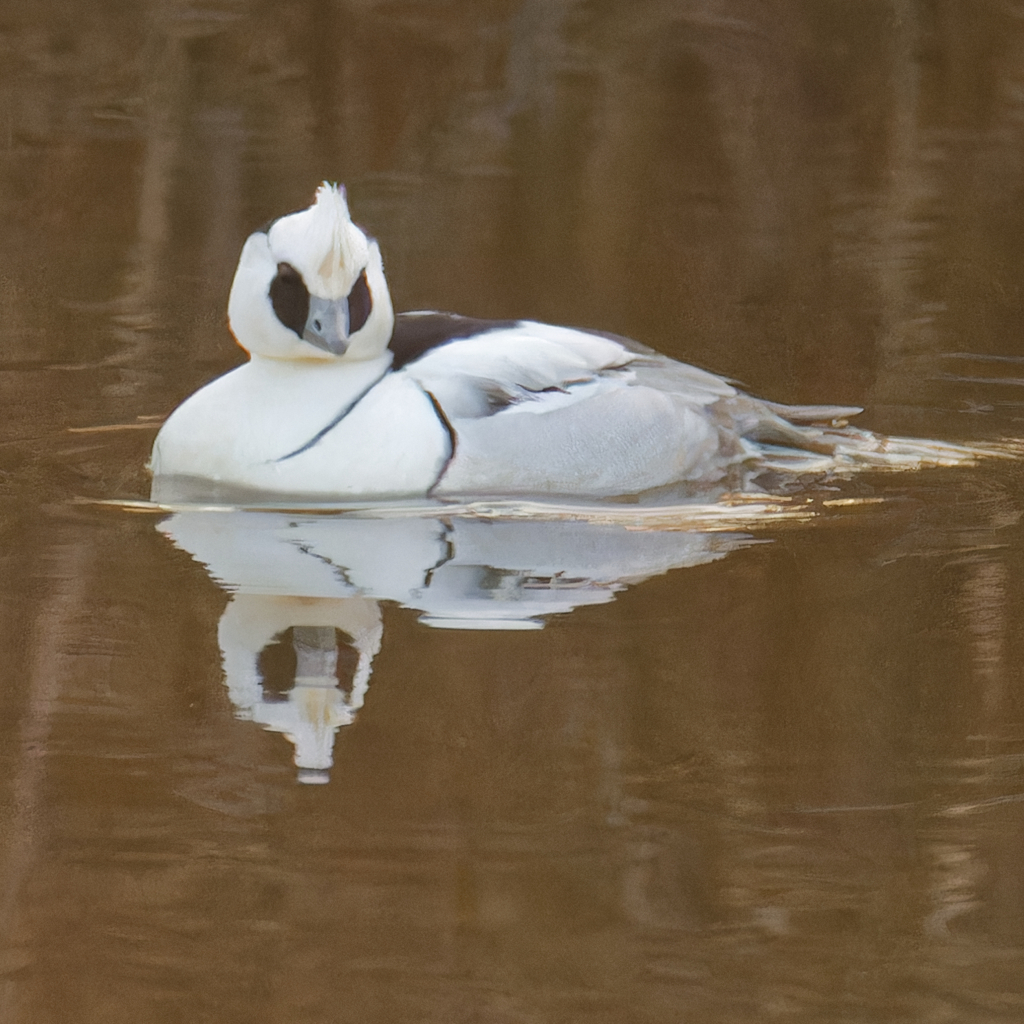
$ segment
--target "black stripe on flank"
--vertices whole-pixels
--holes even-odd
[[[436,571],[449,562],[453,560],[456,554],[456,550],[453,538],[452,528],[450,522],[443,523],[445,532],[443,539],[445,546],[445,553],[439,557],[438,561],[425,572],[423,586],[431,586]]]
[[[301,446],[288,454],[278,458],[275,462],[282,462],[301,454],[311,449],[342,421],[363,398],[387,375],[387,370],[383,375],[375,380],[359,394],[355,397],[353,401],[345,407],[326,425]]]
[[[456,454],[457,442],[457,435],[442,407],[434,395],[429,391],[424,391],[429,399],[440,422],[448,434],[449,440],[450,452],[433,484],[427,493],[428,498],[441,481]]]
[[[446,313],[406,313],[397,315],[389,347],[394,354],[392,369],[397,370],[419,358],[432,349],[440,347],[451,342],[516,326],[519,321],[509,320],[486,320]]]

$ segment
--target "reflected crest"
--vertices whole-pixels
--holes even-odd
[[[369,514],[299,515],[282,512],[196,509],[175,512],[158,529],[207,568],[212,578],[231,595],[218,629],[226,688],[239,716],[285,735],[294,746],[299,782],[327,783],[337,731],[353,722],[366,697],[374,659],[383,644],[382,601],[420,611],[419,621],[428,627],[452,629],[537,630],[549,616],[612,600],[619,590],[669,570],[709,563],[753,541],[748,533],[674,529],[638,529],[583,520],[495,519],[401,513],[376,518]]]

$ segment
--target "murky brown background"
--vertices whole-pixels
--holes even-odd
[[[616,331],[726,374],[775,399],[865,404],[869,427],[954,439],[1020,435],[1024,416],[1021,282],[1024,271],[1024,5],[1018,0],[408,0],[130,2],[6,0],[0,10],[0,707],[0,1021],[534,1024],[1020,1021],[1024,1015],[1024,572],[1021,471],[1012,464],[859,482],[858,493],[886,499],[852,514],[770,531],[716,563],[675,570],[525,634],[431,630],[391,603],[364,708],[338,738],[330,785],[298,786],[288,741],[236,717],[222,682],[216,629],[227,598],[205,571],[155,530],[156,520],[76,500],[144,497],[153,417],[241,358],[223,327],[227,290],[243,237],[266,218],[307,204],[321,178],[346,181],[356,218],[381,240],[397,308],[443,307],[481,316],[525,316]]]

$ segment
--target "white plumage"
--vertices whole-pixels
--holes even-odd
[[[889,468],[968,461],[978,452],[941,443],[882,438],[840,422],[861,410],[841,407],[787,407],[751,398],[720,377],[664,357],[627,339],[528,321],[492,322],[428,312],[394,315],[378,246],[352,223],[342,189],[323,184],[311,208],[279,219],[246,240],[229,297],[229,324],[251,361],[207,385],[177,408],[158,434],[151,461],[156,499],[205,490],[341,500],[422,496],[546,494],[599,497],[637,494],[674,484],[713,485],[739,473],[748,478],[768,469],[799,472],[862,467]]]

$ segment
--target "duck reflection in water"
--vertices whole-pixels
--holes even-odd
[[[378,602],[361,598],[309,598],[238,591],[233,595],[219,623],[218,638],[229,696],[239,715],[287,736],[294,745],[300,782],[321,784],[329,780],[334,738],[339,728],[353,723],[368,688],[373,656],[380,650],[383,628]],[[277,645],[279,638],[289,641],[292,657],[282,680],[272,677],[265,655]]]
[[[228,694],[239,715],[283,734],[293,743],[300,782],[327,782],[337,730],[352,724],[367,695],[373,660],[383,640],[382,600],[418,610],[423,625],[451,629],[539,629],[550,615],[612,600],[618,590],[671,569],[706,564],[752,541],[746,533],[638,530],[583,521],[443,519],[400,514],[392,518],[365,518],[354,515],[296,515],[272,512],[190,510],[177,512],[158,527],[180,548],[190,553],[231,596],[219,625],[218,638]],[[282,673],[269,666],[288,664]]]

